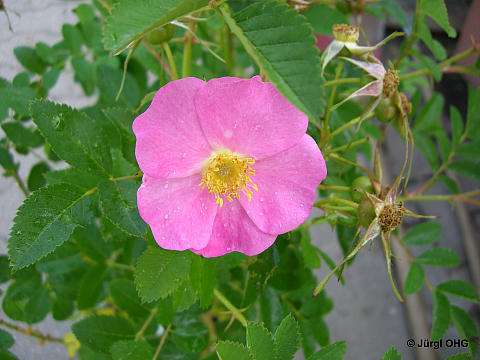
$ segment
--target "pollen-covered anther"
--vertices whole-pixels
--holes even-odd
[[[395,230],[401,223],[405,209],[403,206],[403,201],[398,204],[393,204],[385,205],[379,216],[378,222],[381,228],[382,232],[387,232]]]
[[[404,93],[402,91],[400,94],[400,104],[403,111],[406,115],[410,114],[412,110],[412,105],[408,100],[408,99]]]
[[[398,72],[399,71],[390,69],[386,71],[383,81],[383,93],[387,98],[392,96],[397,90],[400,82],[398,75],[397,76]]]
[[[256,162],[250,158],[245,158],[240,155],[226,150],[214,153],[210,158],[204,169],[202,179],[199,185],[203,188],[207,187],[209,193],[215,194],[216,203],[223,207],[224,198],[231,202],[235,199],[240,199],[239,193],[243,192],[250,202],[253,193],[252,190],[258,191],[257,185],[253,183],[251,177],[255,175],[255,171],[251,166]]]
[[[359,28],[355,26],[351,26],[344,24],[333,24],[332,29],[335,40],[345,42],[352,42],[354,43],[358,41],[359,35]]]

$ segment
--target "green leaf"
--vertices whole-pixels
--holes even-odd
[[[43,289],[29,299],[25,306],[24,312],[25,318],[25,322],[28,324],[32,324],[37,323],[45,319],[51,308],[51,302],[49,293],[47,289]]]
[[[452,142],[454,145],[455,148],[459,145],[462,134],[463,134],[464,126],[462,117],[459,111],[456,107],[451,106],[450,109],[450,117],[452,136]]]
[[[45,72],[42,76],[42,84],[45,89],[50,89],[54,87],[60,75],[60,69],[56,68],[51,68],[51,69]]]
[[[53,318],[57,321],[63,321],[67,319],[68,317],[72,315],[75,309],[74,303],[72,300],[61,298],[63,297],[57,297],[53,300],[52,307],[52,314]]]
[[[477,355],[479,346],[478,341],[479,331],[477,326],[475,322],[469,314],[464,310],[456,306],[452,305],[450,309],[453,322],[459,334],[462,339],[467,339],[469,344],[469,349],[474,358]]]
[[[172,299],[172,303],[174,311],[179,312],[183,312],[188,309],[196,302],[197,302],[198,298],[197,294],[192,285],[192,282],[188,279],[182,282],[176,289],[173,293]]]
[[[448,36],[452,38],[456,37],[456,32],[454,28],[450,25],[448,17],[447,9],[445,5],[444,0],[424,0],[421,4],[421,8],[422,12],[429,16],[439,25],[444,29]]]
[[[387,351],[382,359],[383,360],[400,360],[402,359],[400,354],[398,352],[393,346],[389,351]]]
[[[339,341],[324,347],[320,350],[308,358],[308,360],[342,360],[347,350],[347,346],[345,341]]]
[[[62,258],[57,259],[49,256],[42,260],[36,263],[36,270],[49,274],[61,274],[68,273],[80,267],[83,263],[83,258],[81,254],[76,253],[72,255]],[[50,255],[54,255],[58,252],[56,252]]]
[[[10,87],[0,88],[0,104],[4,104],[19,114],[28,117],[29,115],[29,107],[30,101],[34,100],[37,96],[35,91],[28,87]]]
[[[115,279],[109,283],[109,289],[110,295],[118,307],[126,312],[130,316],[134,318],[147,317],[150,313],[150,309],[146,306],[140,303],[140,299],[137,294],[134,283],[131,281],[124,279]]]
[[[136,181],[129,179],[117,180],[117,181],[105,179],[98,184],[98,188],[101,206],[104,214],[111,222],[126,233],[137,236],[141,236],[145,234],[147,226],[138,213],[137,202],[137,192],[139,185]]]
[[[422,253],[416,260],[420,263],[426,265],[431,266],[454,267],[459,265],[460,261],[458,255],[452,250],[448,248],[431,248]]]
[[[90,221],[91,215],[89,193],[75,186],[64,184],[59,184],[43,188],[35,192],[21,205],[15,218],[8,242],[9,254],[12,268],[16,271],[39,260],[51,252],[68,239],[75,228]]]
[[[46,65],[42,60],[37,54],[35,50],[29,47],[23,46],[14,48],[14,52],[15,56],[20,63],[21,63],[24,68],[32,72],[40,74],[44,72]]]
[[[146,341],[142,341],[122,340],[124,341],[119,341],[113,344],[111,348],[111,353],[114,360],[144,360],[153,358],[153,351],[150,345]]]
[[[97,83],[99,91],[99,103],[104,107],[121,106],[133,111],[137,108],[141,98],[141,94],[135,78],[129,73],[126,74],[125,86],[118,100],[116,102],[116,96],[122,80],[123,72],[119,69],[104,65],[99,65],[97,69]]]
[[[5,360],[18,360],[18,358],[10,352],[8,350],[0,349],[0,359]]]
[[[420,149],[425,158],[433,169],[436,170],[438,167],[438,155],[437,148],[435,144],[427,134],[416,132],[414,132],[415,145]]]
[[[444,130],[443,129],[439,129],[435,131],[434,135],[436,138],[441,151],[443,162],[447,162],[449,158],[452,147],[448,138]]]
[[[433,317],[432,324],[431,341],[438,341],[444,337],[450,325],[450,303],[447,297],[437,289],[435,289],[433,298],[434,302],[433,309]]]
[[[442,73],[436,62],[431,58],[422,54],[418,51],[414,49],[410,49],[410,51],[429,71],[433,77],[436,81],[440,81],[442,77]]]
[[[106,22],[104,29],[104,40],[105,48],[115,53],[117,53],[133,41],[141,39],[149,32],[179,18],[208,5],[210,0],[165,0],[160,2],[153,0],[119,0],[113,8]]]
[[[337,24],[348,24],[349,22],[345,15],[339,11],[327,5],[321,4],[317,4],[313,6],[309,6],[307,11],[302,14],[307,18],[307,19],[312,26],[315,34],[321,34],[332,35],[332,25]]]
[[[81,33],[79,29],[75,26],[70,24],[64,24],[62,27],[62,33],[65,44],[70,51],[74,55],[80,53],[82,46],[83,42],[83,38]]]
[[[0,284],[2,284],[10,280],[10,271],[8,257],[5,255],[0,255]]]
[[[91,63],[82,57],[75,57],[71,59],[71,64],[74,71],[74,80],[80,83],[81,86],[86,95],[91,95],[95,88],[95,66]]]
[[[447,166],[447,168],[461,175],[472,179],[476,181],[480,181],[480,165],[477,163],[470,161],[455,161]]]
[[[1,126],[4,131],[9,139],[14,143],[16,147],[22,148],[37,147],[43,144],[43,139],[41,135],[32,127],[26,127],[22,124],[17,122],[4,122]]]
[[[434,93],[428,101],[422,108],[419,114],[416,118],[414,124],[413,129],[417,131],[424,131],[428,132],[437,129],[439,126],[439,120],[442,113],[444,104],[444,100],[443,96],[438,93]]]
[[[45,177],[49,185],[64,183],[71,184],[82,188],[83,189],[87,190],[95,188],[101,179],[100,177],[90,174],[75,168],[66,168],[66,169],[51,171],[45,174]]]
[[[405,281],[404,288],[404,294],[411,294],[415,293],[420,290],[423,284],[425,276],[424,270],[422,266],[416,262],[412,262],[409,272]]]
[[[231,30],[238,38],[247,52],[251,56],[280,92],[294,105],[314,120],[318,120],[323,113],[325,104],[324,99],[323,82],[320,75],[318,50],[315,46],[315,39],[312,35],[312,30],[305,18],[293,9],[287,9],[287,4],[279,4],[274,1],[255,3],[232,16],[225,7],[219,7],[224,19]],[[258,29],[261,23],[261,30]]]
[[[311,245],[311,241],[310,236],[308,230],[301,228],[301,238],[300,242],[301,250],[302,255],[305,266],[310,269],[315,269],[320,267],[321,265],[319,254],[316,250],[315,246]]]
[[[478,138],[479,131],[480,117],[480,89],[475,90],[473,87],[468,87],[468,108],[465,129],[466,134],[471,138]]]
[[[400,24],[402,28],[406,28],[410,26],[410,23],[408,18],[401,6],[394,0],[381,0],[366,7],[364,11],[373,15],[383,20],[385,19],[385,14],[390,15],[392,20]]]
[[[279,326],[276,331],[274,336],[277,353],[279,360],[288,360],[292,359],[295,354],[300,346],[300,336],[299,327],[294,317],[290,314],[284,318]]]
[[[48,45],[42,42],[37,42],[35,45],[35,51],[42,61],[48,64],[53,64],[57,61],[57,57],[55,51]]]
[[[28,190],[33,192],[33,191],[37,190],[42,187],[46,185],[46,180],[44,174],[49,171],[50,171],[50,168],[47,163],[43,162],[42,162],[35,164],[30,170],[30,172],[27,180],[27,184]]]
[[[192,261],[192,265],[190,273],[191,280],[193,287],[197,293],[200,300],[200,305],[202,308],[206,308],[211,305],[214,290],[216,282],[216,263],[215,259],[204,258],[200,256],[195,256]]]
[[[458,155],[468,160],[474,161],[478,161],[478,157],[477,155],[480,151],[480,142],[476,141],[471,141],[466,143],[462,143],[461,145],[457,147],[456,151],[456,155]]]
[[[253,354],[256,360],[273,360],[277,359],[275,346],[273,337],[271,333],[265,328],[260,323],[248,322],[247,329],[247,346]]]
[[[107,268],[104,263],[100,263],[91,267],[85,274],[81,280],[77,296],[77,306],[79,310],[84,310],[92,307],[96,305],[99,301],[103,294],[104,289],[103,285],[106,274]]]
[[[459,190],[456,182],[451,178],[445,175],[440,175],[438,178],[447,188],[452,194],[458,194],[459,192]]]
[[[437,60],[444,60],[447,55],[445,49],[440,42],[433,38],[431,33],[429,27],[426,22],[426,17],[424,14],[420,14],[418,22],[417,33],[419,37],[430,50]]]
[[[172,299],[171,297],[167,297],[167,298],[159,300],[157,307],[157,315],[156,317],[158,322],[165,327],[172,323],[175,313],[173,309]]]
[[[134,337],[134,330],[130,322],[124,318],[113,316],[90,316],[72,325],[72,331],[81,344],[101,353],[109,353],[110,347],[116,342],[122,340],[132,340]]]
[[[135,274],[135,281],[138,292],[143,301],[148,302],[166,297],[174,292],[183,280],[185,280],[190,269],[190,265],[192,258],[191,253],[186,251],[182,252],[162,249],[158,247],[149,247],[140,257],[137,264]]]
[[[173,322],[171,337],[172,342],[184,353],[197,353],[203,351],[208,346],[209,340],[209,331],[205,324],[195,315],[190,314],[188,312],[179,314],[178,313]]]
[[[467,282],[462,280],[452,280],[441,283],[437,287],[438,290],[469,301],[477,303],[480,303],[480,300],[477,294],[477,290],[474,286]]]
[[[434,222],[425,222],[416,226],[409,230],[407,234],[405,234],[403,240],[409,245],[414,246],[418,246],[427,245],[433,243],[438,240],[440,236],[442,231],[440,223]]]
[[[5,350],[9,349],[14,344],[14,340],[12,336],[7,332],[1,329],[0,330],[0,349]]]
[[[39,100],[31,103],[31,109],[32,117],[46,140],[50,144],[57,155],[71,165],[76,167],[98,175],[109,176],[112,168],[112,162],[110,154],[110,147],[105,135],[100,126],[100,122],[95,121],[82,112],[73,109],[65,105],[58,105],[48,101],[43,100]]]
[[[5,170],[14,171],[16,170],[16,166],[14,162],[12,154],[6,149],[2,147],[0,147],[0,164]]]
[[[218,356],[220,360],[252,360],[254,359],[252,355],[248,349],[243,345],[239,343],[227,341],[221,341],[216,344],[216,351]]]

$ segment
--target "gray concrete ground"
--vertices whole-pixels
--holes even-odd
[[[326,317],[330,332],[331,342],[346,339],[348,346],[347,360],[363,360],[379,359],[393,344],[406,360],[416,359],[416,355],[405,343],[411,337],[404,307],[396,298],[391,288],[387,275],[385,261],[381,244],[378,238],[371,247],[362,249],[353,266],[347,268],[344,275],[347,285],[343,287],[334,280],[329,283],[326,288],[328,295],[334,299],[335,306],[333,312]],[[80,1],[38,0],[4,0],[5,6],[9,11],[14,33],[8,32],[5,16],[0,13],[0,75],[10,80],[22,69],[13,56],[13,48],[20,45],[33,45],[40,40],[52,45],[61,38],[61,25],[66,22],[75,23],[76,19],[71,10],[77,6]],[[0,215],[0,253],[6,253],[6,241],[11,223],[17,208],[23,200],[23,195],[11,178],[1,178],[0,183],[0,201],[2,208]],[[36,340],[14,332],[16,343],[12,351],[22,360],[68,359],[65,349],[62,345],[50,344],[38,345]],[[418,208],[412,209],[425,214],[440,215],[444,230],[439,244],[454,248],[465,259],[457,222],[448,204],[441,205],[421,204]],[[84,98],[81,90],[73,81],[72,72],[66,72],[51,93],[51,98],[56,101],[76,106],[82,106],[93,100]],[[312,236],[314,243],[327,253],[336,261],[340,261],[342,257],[334,232],[326,225],[312,228]],[[427,275],[434,284],[452,278],[469,278],[465,260],[460,267],[443,271],[427,269]],[[61,338],[69,329],[69,323],[58,323],[49,318],[34,328]],[[386,154],[393,165],[392,174],[395,174],[402,160],[393,150],[402,147],[393,136]],[[30,167],[36,160],[34,155],[17,159],[21,162],[20,172],[21,178],[26,178]],[[423,296],[426,307],[426,316],[431,321],[431,296],[425,288]],[[422,176],[417,170],[429,169],[422,157],[416,156],[416,175],[420,180]],[[318,272],[319,277],[323,277],[328,271],[324,264]],[[445,348],[439,357],[444,358],[447,354]],[[432,192],[445,190],[440,187],[433,188]],[[0,310],[0,318],[6,317]]]

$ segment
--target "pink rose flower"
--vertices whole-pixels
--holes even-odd
[[[139,214],[151,227],[155,240],[162,248],[176,250],[189,250],[207,257],[219,256],[234,251],[255,255],[270,247],[278,235],[297,228],[311,212],[317,186],[326,176],[325,162],[315,141],[306,134],[308,118],[284,98],[271,83],[265,83],[257,76],[251,79],[225,77],[205,82],[196,78],[187,78],[170,82],[158,91],[149,108],[134,120],[133,129],[137,139],[135,154],[139,165],[144,174],[137,196]]]

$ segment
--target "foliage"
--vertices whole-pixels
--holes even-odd
[[[0,326],[48,341],[61,342],[81,360],[102,359],[168,359],[289,360],[301,349],[307,360],[340,360],[347,354],[347,342],[331,338],[325,320],[334,304],[324,291],[314,291],[318,281],[313,271],[326,265],[342,284],[359,249],[380,235],[384,246],[389,276],[392,253],[389,241],[397,241],[411,254],[411,266],[402,288],[405,295],[418,293],[426,284],[433,299],[431,341],[442,339],[453,323],[460,338],[468,339],[468,352],[457,358],[474,358],[478,351],[478,327],[470,314],[453,299],[479,304],[477,289],[467,281],[446,278],[434,286],[427,278],[431,267],[457,267],[461,261],[455,251],[435,245],[443,233],[439,221],[421,222],[401,237],[394,231],[379,230],[379,212],[387,205],[403,206],[423,200],[478,203],[479,190],[462,194],[453,173],[480,182],[480,90],[469,89],[467,114],[451,106],[448,124],[441,121],[445,100],[439,92],[424,100],[419,89],[441,79],[444,69],[478,50],[477,44],[459,57],[449,58],[426,24],[429,17],[451,37],[455,35],[443,0],[418,0],[413,25],[395,0],[382,0],[358,9],[353,1],[336,1],[337,6],[299,1],[248,1],[164,0],[95,0],[74,9],[79,22],[62,26],[59,43],[17,47],[13,53],[24,69],[10,81],[0,78],[0,121],[4,136],[0,141],[0,163],[5,175],[16,181],[27,198],[18,209],[8,241],[8,256],[0,255],[0,283],[6,283],[1,306],[7,318],[33,326],[51,314],[56,321],[73,321],[72,332],[60,340],[0,319]],[[142,176],[135,158],[135,138],[131,128],[133,119],[147,108],[157,90],[180,75],[209,79],[224,76],[248,77],[258,73],[273,84],[291,103],[310,117],[308,132],[316,141],[327,160],[328,177],[319,188],[319,200],[313,205],[323,212],[290,232],[279,236],[268,250],[252,258],[236,252],[208,260],[189,251],[180,252],[161,249],[137,210],[136,195]],[[342,101],[367,81],[360,71],[340,57],[330,62],[322,75],[320,51],[315,47],[314,34],[330,34],[330,27],[364,11],[382,18],[391,14],[407,32],[397,59],[392,59],[400,75],[400,91],[407,93],[414,111],[407,117],[396,98],[391,101],[393,118],[382,124],[373,118],[372,103]],[[412,143],[423,155],[434,174],[418,189],[399,185],[402,178],[411,176],[406,164],[395,180],[386,178],[379,148],[387,132],[396,130],[405,143],[407,163]],[[47,96],[67,67],[73,69],[74,79],[94,105],[78,109],[49,101]],[[346,260],[338,265],[310,239],[309,227],[326,222],[335,230]],[[19,175],[18,154],[36,153],[40,159],[30,170],[26,185]],[[174,37],[163,43],[148,42],[149,35],[167,24],[175,26]],[[17,359],[10,351],[15,339],[7,332],[0,329],[0,358]],[[444,183],[451,195],[424,195],[437,182]],[[398,351],[385,343],[384,359],[402,359]],[[382,200],[365,220],[360,207],[371,206],[374,198]],[[412,48],[421,39],[432,53],[430,57]],[[371,170],[356,162],[359,154],[374,162]],[[372,51],[360,46],[364,60],[371,60]],[[345,47],[340,55],[353,56]],[[478,74],[478,66],[467,71]]]

